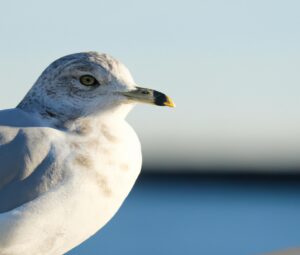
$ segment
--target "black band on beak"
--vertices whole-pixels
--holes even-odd
[[[122,94],[129,98],[131,100],[139,102],[144,103],[154,104],[160,106],[164,106],[175,107],[175,105],[171,98],[160,92],[150,89],[138,87],[135,87],[135,89],[128,91],[122,92]]]
[[[164,106],[168,100],[167,96],[164,94],[160,92],[154,90],[153,93],[154,98],[154,102],[155,104],[160,106]]]

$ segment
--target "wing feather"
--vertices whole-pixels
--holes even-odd
[[[27,202],[35,198],[45,191],[41,186],[43,183],[43,176],[49,172],[54,163],[53,156],[54,151],[51,146],[51,142],[49,138],[46,134],[45,127],[41,125],[32,117],[28,116],[28,114],[18,109],[0,111],[0,213],[6,212]]]

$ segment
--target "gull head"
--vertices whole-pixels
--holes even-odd
[[[59,116],[65,119],[72,119],[109,112],[114,112],[124,117],[135,103],[145,103],[163,106],[175,107],[174,103],[169,97],[162,93],[151,89],[139,87],[134,81],[128,69],[121,62],[106,54],[100,54],[96,52],[85,52],[68,55],[57,60],[48,66],[22,101],[18,107],[44,112],[52,116]]]

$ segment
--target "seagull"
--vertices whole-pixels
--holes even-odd
[[[118,210],[132,188],[140,172],[142,162],[140,142],[135,132],[125,120],[126,116],[136,103],[144,103],[174,107],[174,102],[166,95],[157,91],[137,86],[127,68],[119,61],[108,55],[95,52],[83,52],[65,56],[55,61],[47,67],[17,107],[0,111],[0,255],[64,254],[84,241],[104,226]]]

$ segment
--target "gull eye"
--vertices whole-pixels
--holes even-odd
[[[99,85],[98,81],[92,76],[90,75],[84,75],[80,77],[80,83],[85,86],[94,86]]]

